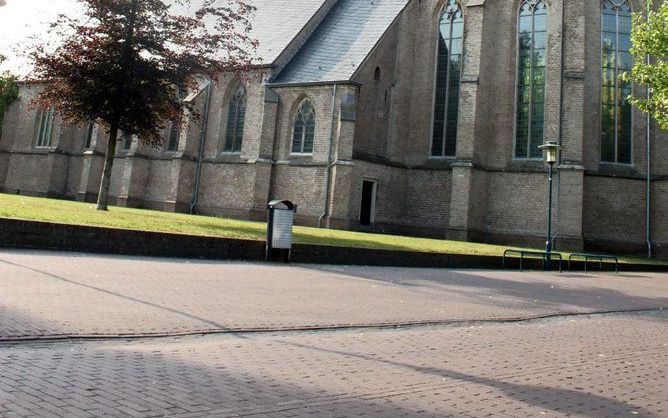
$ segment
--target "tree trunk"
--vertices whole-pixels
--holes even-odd
[[[105,162],[98,197],[97,206],[97,210],[104,211],[108,211],[109,190],[111,177],[115,154],[117,141],[118,127],[118,123],[113,123],[110,128],[109,136],[105,158]]]

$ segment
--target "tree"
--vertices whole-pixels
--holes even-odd
[[[642,13],[635,13],[633,17],[633,27],[631,37],[633,46],[631,50],[635,62],[631,72],[623,75],[623,79],[647,86],[650,90],[650,97],[631,97],[630,102],[644,112],[649,114],[658,122],[662,129],[668,130],[668,2],[664,1],[659,7],[655,9],[653,0],[647,0],[648,17],[644,17]],[[650,58],[648,63],[646,57]]]
[[[17,77],[8,72],[2,72],[0,75],[0,138],[2,134],[3,119],[6,107],[18,98],[19,87]],[[4,56],[0,55],[0,65],[5,60]]]
[[[103,124],[108,132],[108,141],[97,206],[98,210],[107,210],[110,179],[119,131],[139,137],[142,142],[154,145],[162,144],[161,130],[181,113],[183,104],[179,93],[181,89],[196,88],[196,75],[206,75],[214,79],[220,72],[243,71],[249,67],[256,42],[250,38],[250,15],[255,9],[244,0],[198,0],[199,6],[195,6],[188,0],[77,0],[83,7],[83,16],[78,18],[61,15],[53,24],[50,35],[60,38],[60,45],[54,50],[44,44],[34,47],[30,53],[34,66],[33,79],[45,81],[45,87],[33,103],[45,108],[54,107],[65,123],[78,124],[94,121]],[[178,10],[193,10],[189,14]]]

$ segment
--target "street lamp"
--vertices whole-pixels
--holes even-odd
[[[559,152],[561,148],[557,142],[553,141],[548,141],[539,147],[543,152],[544,160],[549,166],[549,175],[548,179],[549,183],[548,208],[547,238],[546,245],[546,264],[544,267],[549,270],[551,269],[552,234],[551,232],[552,214],[553,167],[557,161]]]

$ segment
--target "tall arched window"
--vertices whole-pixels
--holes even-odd
[[[516,121],[515,158],[540,158],[543,152],[537,147],[543,143],[544,137],[545,81],[547,24],[547,8],[544,0],[524,0],[520,5],[518,24],[518,51]]]
[[[123,142],[123,149],[126,151],[131,150],[133,139],[132,135],[131,135],[127,133],[123,133],[121,137],[121,139]]]
[[[232,152],[236,153],[241,152],[244,128],[246,105],[246,92],[244,87],[240,82],[231,98],[229,104],[226,132],[225,139],[224,152]]]
[[[632,107],[627,98],[632,94],[632,84],[619,80],[619,74],[632,69],[632,58],[629,52],[631,44],[630,34],[632,18],[631,7],[628,0],[604,0],[602,7],[601,25],[602,35],[602,115],[601,160],[607,162],[630,164],[632,151]]]
[[[315,132],[315,114],[311,103],[307,100],[305,100],[300,107],[294,122],[293,130],[292,153],[309,154],[313,152],[313,148]]]
[[[181,117],[180,115],[173,119],[170,126],[169,135],[167,143],[167,152],[175,152],[178,148],[181,130]]]
[[[54,121],[55,115],[55,111],[52,107],[48,109],[45,109],[40,112],[39,121],[39,126],[36,144],[37,147],[52,147],[52,138]]]
[[[438,55],[433,133],[431,155],[436,156],[454,156],[456,152],[457,125],[459,110],[459,100],[463,47],[463,32],[464,26],[462,10],[456,0],[448,0],[447,4],[440,17],[439,26]]]
[[[95,123],[91,121],[92,122],[89,122],[87,127],[85,140],[85,144],[84,148],[86,149],[90,149],[92,144],[92,139],[95,135],[96,134]]]

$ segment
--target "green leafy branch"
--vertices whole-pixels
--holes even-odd
[[[3,120],[6,107],[18,98],[19,87],[17,77],[8,72],[0,73],[0,137],[2,133]],[[0,64],[5,60],[4,56],[0,55]]]
[[[634,13],[633,20],[633,27],[631,36],[632,44],[631,53],[634,59],[634,65],[630,73],[626,73],[622,75],[623,80],[643,85],[651,91],[649,97],[631,97],[630,102],[639,109],[653,117],[662,129],[668,130],[668,1],[663,1],[658,8],[654,7],[654,0],[647,0],[649,11],[647,17],[641,13]]]

